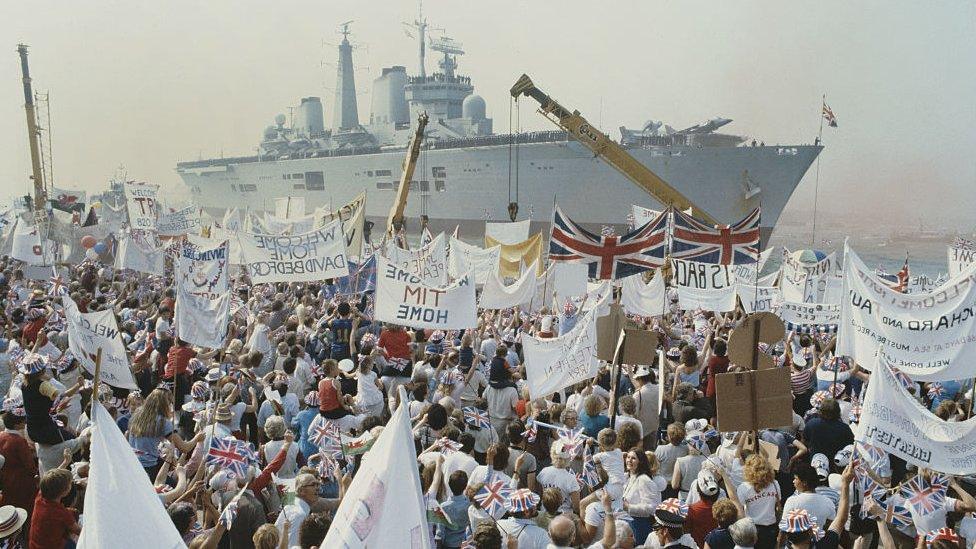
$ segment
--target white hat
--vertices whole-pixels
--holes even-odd
[[[722,448],[727,448],[733,446],[736,442],[736,437],[738,434],[738,432],[727,432],[722,435],[721,444]]]
[[[708,421],[704,419],[699,418],[697,419],[692,419],[687,421],[685,425],[686,432],[689,433],[703,432],[708,429]]]
[[[347,374],[352,372],[355,368],[355,363],[351,359],[347,358],[339,361],[338,366],[342,372]]]
[[[11,505],[0,506],[0,538],[6,538],[19,530],[23,525],[27,518],[27,511],[23,509],[15,507]]]
[[[811,465],[816,471],[819,477],[823,479],[829,476],[830,461],[823,453],[817,453],[811,459]]]
[[[854,450],[854,446],[852,445],[848,445],[838,452],[834,457],[834,463],[837,467],[841,468],[845,468],[850,462],[852,458]]]
[[[651,372],[650,368],[646,365],[638,365],[635,370],[633,376],[635,378],[639,378],[649,376]]]
[[[807,360],[801,349],[799,352],[794,352],[792,356],[792,361],[793,365],[800,367],[805,367],[807,364]]]
[[[697,479],[699,492],[703,495],[708,496],[713,496],[718,493],[719,487],[714,475],[709,470],[701,469],[698,474]]]
[[[541,323],[541,327],[542,331],[550,331],[552,328],[553,320],[551,316],[546,315],[542,317]]]
[[[552,456],[564,459],[570,459],[570,454],[565,449],[565,442],[562,440],[557,440],[551,444],[551,452]]]

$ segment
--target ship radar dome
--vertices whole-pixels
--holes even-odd
[[[274,119],[275,123],[278,127],[282,127],[284,124],[286,120],[286,115],[280,113],[276,115]]]
[[[263,137],[265,141],[270,141],[276,139],[278,135],[278,131],[275,126],[267,126],[263,133]]]
[[[462,106],[462,117],[467,119],[476,120],[484,120],[486,117],[486,104],[484,99],[478,95],[470,95],[464,99]]]

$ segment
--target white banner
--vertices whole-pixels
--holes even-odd
[[[522,243],[529,238],[530,224],[530,219],[516,222],[486,222],[485,231],[486,238],[489,237],[502,244],[511,245]]]
[[[272,282],[299,282],[322,281],[327,279],[348,276],[347,259],[345,253],[345,241],[340,221],[334,221],[328,226],[306,233],[289,236],[285,235],[263,235],[247,233],[239,233],[239,240],[245,261],[244,266],[254,284]]]
[[[553,266],[555,279],[554,284],[554,291],[560,298],[564,298],[583,295],[587,292],[587,285],[589,264],[579,263],[555,262]]]
[[[976,359],[976,263],[971,265],[945,284],[929,293],[903,294],[891,290],[868,269],[849,246],[846,250],[844,292],[836,353],[851,357],[863,366],[874,364],[878,347],[894,366],[918,381],[935,381],[967,379],[973,377],[973,365]]]
[[[830,277],[838,268],[835,253],[831,253],[821,260],[815,263],[801,263],[788,250],[784,248],[783,263],[781,267],[782,277],[780,281],[780,287],[783,292],[783,296],[786,301],[818,303],[824,302]]]
[[[195,295],[188,292],[189,288],[177,283],[177,297],[174,318],[177,337],[194,345],[215,349],[223,349],[226,338],[230,313],[231,292],[225,292],[216,299],[212,299],[207,295]]]
[[[212,240],[217,241],[226,240],[228,243],[228,255],[230,265],[242,265],[244,262],[243,254],[240,243],[239,235],[242,231],[224,229],[219,227],[211,227],[211,233]]]
[[[785,301],[781,303],[778,313],[778,316],[785,322],[797,325],[836,325],[840,322],[841,314],[839,305],[828,304],[802,303]]]
[[[642,274],[637,274],[624,278],[621,283],[621,303],[626,313],[646,317],[662,316],[666,310],[665,308],[666,294],[664,282],[660,269],[657,269],[650,283],[644,284]]]
[[[753,263],[732,265],[734,270],[737,282],[762,286],[772,286],[775,280],[778,275],[778,271],[764,276],[757,279],[757,273],[761,273],[766,263],[773,253],[774,248],[768,248],[760,253],[759,261]]]
[[[524,312],[535,313],[540,312],[543,308],[552,306],[553,302],[554,271],[552,263],[542,276],[538,276],[536,280],[534,296],[529,303],[521,308]]]
[[[283,197],[275,198],[275,216],[280,219],[289,220],[299,219],[305,216],[306,202],[304,197],[294,196]]]
[[[745,312],[749,314],[756,312],[772,312],[779,306],[782,301],[782,295],[780,289],[770,286],[756,286],[748,284],[738,283],[736,286],[736,292]]]
[[[364,191],[350,202],[341,207],[337,211],[331,212],[324,208],[316,208],[313,215],[316,220],[316,226],[323,226],[336,219],[340,219],[343,223],[343,228],[346,236],[347,256],[362,258],[362,252],[364,241],[366,192]]]
[[[243,222],[240,210],[236,207],[226,210],[221,222],[221,227],[226,230],[233,231],[239,231],[243,229]]]
[[[268,234],[281,235],[291,235],[304,234],[312,231],[315,224],[315,219],[314,215],[310,215],[294,219],[285,219],[279,218],[265,211],[262,223]]]
[[[151,246],[145,238],[134,236],[130,233],[123,233],[119,239],[118,253],[116,255],[115,268],[120,269],[130,269],[137,272],[161,276],[165,273],[165,252],[163,248]]]
[[[13,231],[12,238],[11,257],[31,265],[52,265],[55,260],[55,242],[49,239],[42,240],[39,235],[35,226],[30,225],[22,220],[18,220]]]
[[[632,204],[632,210],[631,215],[633,219],[633,223],[631,226],[634,228],[640,227],[651,221],[655,220],[662,212]]]
[[[506,287],[497,273],[488,277],[481,294],[479,306],[484,309],[503,309],[529,303],[535,295],[537,279],[535,275],[536,267],[534,263],[531,268],[526,270],[516,282]]]
[[[95,360],[98,350],[102,350],[100,380],[112,386],[128,389],[138,389],[131,372],[125,346],[121,338],[114,313],[111,309],[90,313],[81,313],[74,302],[68,296],[62,296],[66,316],[70,351],[88,372],[94,374],[95,368]]]
[[[182,285],[186,292],[195,295],[203,295],[211,299],[216,299],[229,289],[228,263],[229,253],[229,246],[227,241],[216,241],[193,235],[187,235],[187,240],[180,246],[178,259],[176,267],[177,271],[175,282]]]
[[[959,274],[965,268],[976,261],[976,251],[968,247],[956,246],[950,245],[947,250],[948,260],[948,274],[951,279]]]
[[[199,234],[202,225],[199,207],[195,206],[189,206],[178,210],[167,212],[160,212],[157,224],[157,230],[160,236],[179,236],[187,234]]]
[[[157,226],[158,208],[157,198],[159,185],[143,183],[127,182],[123,185],[130,227],[136,230],[155,231]]]
[[[591,311],[582,318],[571,331],[559,337],[547,339],[541,339],[523,334],[522,345],[525,358],[526,381],[532,399],[543,398],[564,388],[596,376],[599,368],[599,361],[596,355],[597,342],[596,313]]]
[[[714,264],[672,259],[673,270],[672,281],[678,292],[680,309],[691,310],[699,309],[716,312],[727,312],[735,309],[736,302],[735,277],[732,265]]]
[[[500,245],[485,249],[472,245],[467,244],[451,236],[450,241],[450,255],[448,259],[448,273],[451,278],[455,279],[467,272],[473,272],[476,284],[484,285],[491,275],[498,275],[498,268],[501,250]]]
[[[922,405],[898,381],[887,362],[881,362],[874,365],[870,383],[868,384],[855,437],[859,442],[868,443],[918,466],[953,475],[971,475],[976,473],[976,417],[963,421],[943,421]]]
[[[475,298],[475,287],[470,274],[462,276],[453,284],[443,287],[435,287],[427,285],[419,278],[399,268],[382,256],[376,255],[376,267],[375,320],[421,329],[464,329],[477,327],[477,310]]]
[[[418,278],[426,284],[434,286],[442,286],[447,284],[448,278],[446,239],[443,231],[428,245],[415,250],[406,250],[398,247],[392,240],[387,243],[386,258],[400,269]]]

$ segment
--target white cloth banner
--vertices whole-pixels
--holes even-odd
[[[758,262],[743,264],[737,264],[733,266],[736,278],[739,283],[751,284],[761,286],[772,286],[779,273],[775,272],[758,278],[757,283],[757,273],[761,273],[766,263],[773,253],[774,248],[768,248],[760,253]]]
[[[807,303],[802,303],[785,301],[780,304],[778,312],[778,316],[785,322],[797,325],[837,325],[840,321],[840,306],[831,304]]]
[[[518,244],[523,242],[529,238],[530,226],[530,219],[516,222],[486,222],[485,231],[486,238],[490,237],[501,244],[510,245]]]
[[[187,234],[199,234],[202,224],[199,206],[189,206],[178,210],[167,212],[160,212],[157,224],[157,230],[160,236],[179,236]]]
[[[476,284],[483,286],[492,275],[497,275],[501,251],[501,246],[496,246],[485,249],[465,243],[451,236],[450,241],[450,255],[448,259],[448,274],[454,280],[468,271],[473,271]]]
[[[632,228],[641,227],[647,223],[656,219],[663,212],[643,207],[636,205],[632,205],[631,215],[633,219]]]
[[[756,312],[772,312],[779,306],[782,301],[782,294],[779,289],[771,286],[757,286],[749,284],[739,283],[736,286],[736,292],[745,312],[749,314]]]
[[[243,229],[243,219],[240,210],[236,207],[226,210],[221,222],[221,227],[226,230],[233,231],[239,231]]]
[[[540,276],[536,280],[534,296],[526,306],[522,307],[522,310],[533,314],[539,312],[544,308],[553,304],[552,300],[554,281],[554,273],[553,264],[550,264],[549,268]]]
[[[781,268],[782,276],[780,282],[780,287],[783,292],[783,296],[785,301],[817,303],[824,302],[830,276],[837,271],[838,267],[835,253],[831,253],[821,260],[815,263],[804,263],[797,261],[789,251],[784,248],[783,261]]]
[[[960,380],[973,377],[973,365],[976,360],[976,264],[971,265],[945,284],[929,293],[903,294],[891,290],[868,269],[854,251],[847,247],[845,252],[844,289],[836,354],[851,357],[863,366],[874,364],[879,349],[895,367],[918,381]]]
[[[727,265],[672,259],[673,268],[672,281],[678,293],[680,308],[686,310],[700,309],[715,312],[727,312],[735,309],[736,301],[735,278],[733,266]]]
[[[323,208],[316,208],[313,215],[316,220],[316,227],[325,225],[336,219],[340,219],[343,223],[343,228],[346,236],[347,256],[362,258],[363,252],[365,221],[365,208],[366,194],[364,190],[360,195],[334,212]]]
[[[407,547],[413,549],[432,547],[423,492],[416,463],[416,455],[405,391],[401,391],[400,404],[370,450],[363,457],[360,467],[335,513],[334,519],[320,547],[352,549]]]
[[[81,313],[74,302],[68,296],[62,296],[67,322],[69,348],[71,352],[88,372],[94,374],[95,368],[95,360],[98,350],[102,350],[100,380],[112,386],[128,389],[138,389],[130,369],[130,365],[125,346],[121,338],[114,313],[111,309],[89,313]]]
[[[253,283],[282,282],[309,282],[349,276],[345,247],[345,240],[340,221],[336,220],[327,226],[310,232],[293,235],[263,235],[247,233],[239,233],[239,240],[245,261],[244,265]]]
[[[203,295],[215,300],[229,289],[228,263],[229,253],[229,246],[227,241],[216,241],[193,235],[187,235],[187,240],[180,246],[176,268],[177,272],[175,279],[188,293],[195,295]]]
[[[899,382],[888,363],[883,361],[874,365],[870,383],[868,384],[855,437],[858,442],[868,443],[918,466],[954,475],[971,475],[976,473],[976,417],[963,421],[943,421],[922,405]]]
[[[584,263],[554,262],[554,290],[556,294],[562,298],[577,296],[587,293],[587,282],[589,265]]]
[[[465,275],[449,286],[437,287],[427,285],[419,278],[401,269],[382,256],[376,255],[376,267],[375,320],[421,329],[440,329],[444,330],[473,328],[477,326],[477,310],[475,298],[475,287],[470,274]]]
[[[124,233],[119,240],[118,251],[116,255],[115,268],[120,269],[130,269],[134,271],[159,276],[163,276],[165,269],[165,252],[163,248],[151,246],[145,238],[135,237],[130,233]]]
[[[42,241],[35,227],[19,219],[14,228],[12,238],[11,257],[31,265],[52,265],[55,260],[55,242],[49,239]]]
[[[535,295],[537,278],[535,274],[537,266],[533,263],[530,269],[525,270],[516,282],[506,287],[497,273],[488,277],[481,294],[479,306],[484,309],[503,309],[529,303]]]
[[[653,317],[662,316],[666,311],[665,307],[666,295],[664,281],[660,269],[657,269],[650,283],[644,284],[642,273],[624,278],[621,283],[621,303],[626,313],[646,317]]]
[[[541,339],[526,335],[522,335],[522,345],[525,358],[526,382],[532,399],[543,398],[564,388],[596,376],[599,368],[599,361],[596,355],[597,342],[596,311],[591,311],[581,318],[573,329],[564,335],[555,338]]]
[[[610,314],[610,304],[614,286],[610,280],[603,280],[593,283],[587,282],[587,293],[585,297],[586,301],[581,308],[581,312],[585,313],[595,309],[597,318]]]
[[[392,239],[387,245],[387,259],[400,269],[418,278],[426,284],[434,286],[442,286],[447,284],[448,280],[447,252],[445,235],[442,231],[429,245],[415,250],[406,250],[396,246]]]
[[[967,247],[954,246],[950,245],[947,250],[948,260],[948,274],[951,279],[957,275],[969,265],[976,262],[976,251]]]
[[[177,288],[177,297],[174,317],[177,337],[194,345],[214,349],[223,349],[226,338],[230,313],[231,292],[225,292],[215,299],[211,299],[208,295],[196,295],[189,292],[186,286],[179,284]]]
[[[312,231],[315,224],[315,219],[314,215],[309,215],[293,219],[285,219],[279,218],[265,211],[263,222],[265,230],[270,234],[280,235],[285,234],[294,235],[307,233]]]
[[[239,237],[241,231],[226,229],[218,227],[211,227],[211,234],[212,240],[218,241],[225,240],[228,242],[228,256],[230,265],[243,265],[244,259]]]
[[[138,547],[142,549],[173,549],[186,547],[153,486],[127,440],[109,413],[99,402],[93,406],[93,425],[87,487],[84,500],[84,524],[77,543],[77,549],[102,549],[112,547]]]
[[[130,227],[135,230],[155,231],[157,226],[158,208],[157,198],[159,186],[154,184],[127,182],[123,185]]]
[[[305,197],[293,196],[275,198],[275,216],[280,219],[289,220],[296,220],[305,216],[306,204]]]

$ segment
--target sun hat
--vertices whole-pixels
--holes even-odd
[[[191,395],[193,399],[204,400],[208,397],[210,393],[210,389],[206,382],[201,381],[197,381],[192,384],[191,389]]]
[[[48,364],[48,357],[29,351],[19,357],[17,364],[17,370],[24,375],[30,375],[44,370]]]
[[[834,458],[834,464],[839,468],[845,468],[850,462],[852,458],[854,450],[854,446],[851,444],[838,451]]]
[[[225,403],[222,403],[217,406],[215,418],[218,421],[230,421],[233,416],[229,406]]]
[[[352,372],[355,368],[355,362],[348,358],[346,358],[339,361],[338,367],[342,372],[347,374]]]
[[[19,530],[23,525],[27,518],[27,511],[23,509],[15,507],[11,505],[0,506],[0,538],[7,538]]]
[[[536,508],[541,500],[540,496],[526,488],[514,490],[507,501],[507,507],[509,511],[515,513],[528,511]]]
[[[709,471],[705,469],[701,469],[697,476],[698,487],[700,493],[706,496],[713,496],[717,494],[719,490],[718,483],[713,474]]]
[[[787,533],[801,533],[817,528],[816,519],[810,515],[806,509],[792,509],[785,513],[779,524],[780,530]]]

